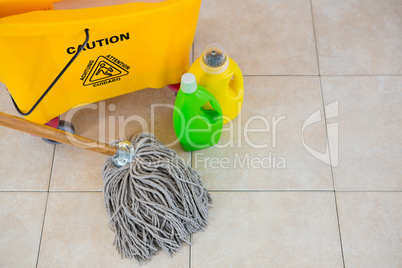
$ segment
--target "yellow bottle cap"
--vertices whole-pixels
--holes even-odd
[[[205,48],[200,61],[201,68],[206,72],[212,74],[218,74],[222,73],[227,70],[228,66],[229,66],[229,62],[227,54],[224,49],[220,45],[214,44],[210,45],[209,45]]]

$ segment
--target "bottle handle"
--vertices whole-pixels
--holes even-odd
[[[234,98],[235,100],[240,99],[243,95],[244,90],[243,89],[244,86],[243,81],[243,76],[241,71],[239,67],[234,73],[231,80],[230,80],[228,89],[233,91],[234,93],[235,91],[235,96]]]
[[[213,95],[212,98],[209,100],[213,109],[219,114],[222,116],[223,112],[222,114],[222,109],[219,102],[217,100]]]
[[[213,117],[213,122],[211,122],[211,126],[212,125],[216,124],[223,120],[223,116],[222,109],[219,102],[218,101],[210,92],[204,92],[205,99],[204,100],[206,101],[200,108],[203,114],[209,114],[216,113],[216,116]],[[213,109],[214,110],[208,110],[203,108],[203,107],[208,101],[211,105]]]

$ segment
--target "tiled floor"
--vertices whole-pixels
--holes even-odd
[[[186,246],[172,259],[163,253],[157,254],[148,267],[402,267],[402,109],[402,3],[398,0],[352,0],[340,1],[318,0],[203,0],[194,46],[194,56],[198,57],[207,44],[220,43],[243,70],[245,86],[244,104],[241,116],[227,126],[218,146],[187,154],[175,142],[171,109],[158,107],[153,118],[151,104],[174,104],[175,95],[166,88],[144,90],[74,110],[62,116],[72,119],[78,134],[108,142],[120,137],[146,131],[153,131],[165,144],[169,144],[202,175],[206,188],[211,192],[214,202],[207,230],[191,237],[192,245]],[[101,171],[104,160],[103,156],[62,145],[49,145],[37,138],[0,127],[0,267],[138,267],[133,260],[121,260],[113,245],[113,234],[108,227],[108,218],[103,204]],[[3,84],[0,88],[0,111],[16,114]],[[72,6],[79,1],[70,0]]]

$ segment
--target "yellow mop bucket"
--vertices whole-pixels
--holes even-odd
[[[201,0],[167,0],[159,3],[134,3],[103,7],[68,10],[54,10],[36,11],[0,18],[0,81],[6,84],[18,110],[29,120],[43,124],[76,106],[106,99],[149,87],[160,88],[170,84],[180,83],[180,76],[188,70],[190,49],[194,38]]]

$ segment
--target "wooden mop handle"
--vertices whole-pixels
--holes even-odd
[[[0,126],[4,126],[13,129],[28,133],[33,135],[42,137],[47,139],[74,146],[80,148],[103,154],[110,156],[115,156],[117,149],[113,146],[97,141],[77,135],[65,132],[61,130],[44,125],[29,121],[25,119],[4,113],[0,112]]]

